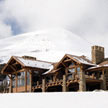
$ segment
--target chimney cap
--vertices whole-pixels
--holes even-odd
[[[92,45],[92,50],[95,50],[104,51],[104,47],[102,46],[94,45],[93,47]]]

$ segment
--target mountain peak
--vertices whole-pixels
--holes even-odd
[[[88,48],[90,48],[90,45],[84,40],[79,36],[78,36],[71,32],[65,29],[61,28],[53,28],[48,29],[40,30],[34,32],[26,33],[22,34],[7,38],[3,39],[0,40],[0,59],[3,61],[0,63],[6,62],[9,58],[10,57],[14,55],[15,56],[22,56],[24,55],[33,56],[41,60],[51,61],[55,62],[59,60],[65,53],[69,53],[78,55],[87,54]]]

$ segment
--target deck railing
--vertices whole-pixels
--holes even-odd
[[[67,77],[67,81],[70,80],[72,81],[80,79],[79,78],[79,76],[77,74],[73,73],[71,74],[69,74],[65,77]]]
[[[100,80],[101,78],[101,76],[89,75],[85,75],[85,78],[92,79]]]
[[[70,73],[72,74],[67,74],[66,77],[66,81],[75,81],[80,79],[80,75],[75,73]],[[45,84],[50,84],[50,85],[62,83],[63,81],[63,77],[54,79],[53,78],[49,80],[47,79],[45,80]],[[87,75],[86,73],[85,78],[88,79],[86,78],[91,79],[95,79],[100,80],[101,78],[99,75],[98,77],[93,74],[91,75]],[[37,81],[36,84],[36,86],[38,86],[42,85],[42,81]]]

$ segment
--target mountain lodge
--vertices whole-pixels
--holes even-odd
[[[14,93],[21,92],[53,92],[80,91],[92,91],[97,89],[100,90],[107,90],[108,88],[108,60],[105,56],[104,52],[104,48],[100,46],[92,46],[92,52],[91,50],[92,56],[92,60],[90,60],[85,56],[78,56],[74,55],[66,54],[64,56],[59,62],[55,63],[48,62],[39,60],[36,58],[28,56],[16,57],[18,56],[12,56],[8,62],[8,63],[5,64],[2,69],[1,72],[3,75],[7,75],[5,79],[7,83],[7,88],[3,91],[6,92]]]

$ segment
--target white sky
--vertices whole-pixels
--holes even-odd
[[[16,33],[19,34],[24,32],[28,32],[35,31],[39,29],[43,29],[57,27],[61,27],[71,31],[72,32],[89,41],[90,43],[104,46],[106,49],[107,51],[108,30],[108,0],[1,0],[0,5],[0,38],[2,38],[12,36]]]

